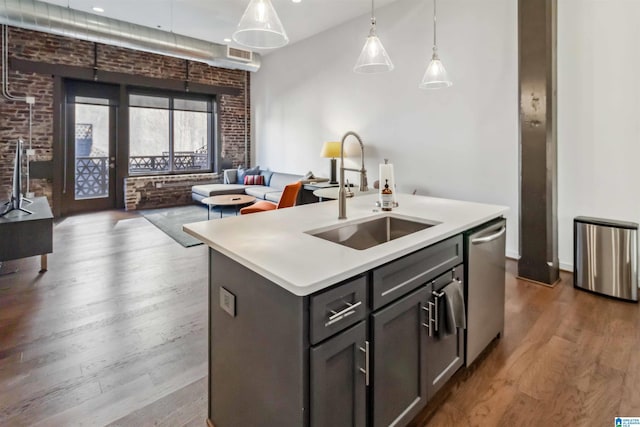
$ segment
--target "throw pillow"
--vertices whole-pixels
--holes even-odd
[[[260,175],[245,175],[244,180],[244,185],[264,185],[264,176]]]
[[[271,178],[274,172],[269,170],[263,170],[259,173],[263,176],[264,176],[264,185],[269,186]]]
[[[259,166],[257,166],[253,168],[245,168],[239,167],[237,171],[237,179],[236,183],[239,184],[243,184],[245,175],[256,175],[260,174],[260,171]]]
[[[225,169],[223,172],[224,180],[223,178],[223,183],[226,184],[232,184],[237,182],[237,170],[235,169]]]

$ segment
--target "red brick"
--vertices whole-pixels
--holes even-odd
[[[238,96],[226,95],[219,97],[221,134],[224,135],[223,154],[236,166],[244,163],[244,131],[245,113],[250,130],[250,108],[245,109],[245,78],[250,92],[250,73],[243,71],[212,67],[202,63],[190,62],[188,79],[192,82],[233,87],[242,90]],[[12,27],[9,27],[8,57],[57,64],[87,67],[93,67],[94,43]],[[53,143],[62,143],[53,136],[53,76],[30,73],[23,73],[9,69],[9,91],[16,96],[33,96],[37,99],[33,109],[32,146],[36,151],[35,160],[52,160]],[[151,77],[183,80],[185,76],[185,60],[176,58],[107,45],[98,44],[98,70],[112,71]],[[0,201],[10,196],[13,161],[14,141],[20,137],[28,142],[29,132],[29,109],[26,103],[0,98]],[[125,204],[131,209],[143,207],[164,206],[168,203],[183,204],[190,202],[190,190],[187,195],[186,188],[170,187],[157,188],[153,187],[139,196],[143,202],[140,206]],[[31,179],[30,190],[35,192],[37,196],[46,195],[52,202],[52,182]],[[212,179],[212,174],[193,174],[179,178],[161,177],[165,180],[201,182]],[[129,179],[131,183],[139,183],[142,179],[138,177]],[[250,158],[250,135],[246,157]]]

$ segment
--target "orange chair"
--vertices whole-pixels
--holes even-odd
[[[250,206],[245,207],[240,210],[241,215],[247,214],[272,210],[286,208],[294,206],[296,202],[298,194],[303,184],[299,181],[297,182],[286,186],[280,199],[277,205],[268,201],[259,201]]]

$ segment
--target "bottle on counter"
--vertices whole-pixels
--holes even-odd
[[[393,206],[393,191],[389,186],[388,179],[385,179],[385,183],[384,187],[381,191],[381,209],[384,211],[391,211]]]

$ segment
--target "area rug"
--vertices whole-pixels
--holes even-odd
[[[182,231],[182,225],[189,223],[203,221],[207,221],[207,207],[204,205],[196,205],[192,205],[139,211],[146,219],[184,247],[190,247],[202,244],[201,241]],[[220,219],[220,212],[219,208],[213,208],[211,214],[211,219]],[[235,210],[228,209],[222,211],[223,217],[235,215]]]

